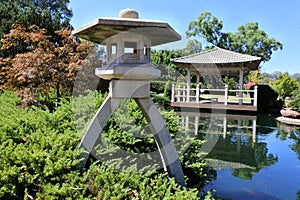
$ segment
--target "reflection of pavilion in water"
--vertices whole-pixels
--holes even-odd
[[[180,113],[181,119],[181,125],[185,131],[198,137],[206,141],[201,148],[205,154],[205,158],[209,159],[210,165],[215,169],[224,169],[228,168],[233,169],[233,175],[243,179],[252,179],[253,174],[266,166],[270,166],[276,162],[277,158],[272,155],[268,155],[268,152],[266,143],[257,141],[257,129],[256,124],[257,120],[257,116],[234,115],[215,113],[195,113],[188,112],[184,113]]]

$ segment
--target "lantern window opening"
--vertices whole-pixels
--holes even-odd
[[[117,53],[117,43],[112,43],[110,46],[110,54],[112,55],[116,55]]]
[[[117,57],[117,43],[112,43],[108,45],[108,59],[111,60],[115,60]]]
[[[136,54],[137,52],[137,42],[130,42],[126,41],[124,44],[124,53],[127,54]]]
[[[138,59],[139,57],[139,51],[137,47],[138,47],[138,43],[135,41],[125,41],[124,44],[124,54],[123,58],[126,59]]]

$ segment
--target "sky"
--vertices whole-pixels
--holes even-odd
[[[190,22],[197,19],[202,12],[206,11],[211,12],[212,15],[223,21],[223,32],[236,32],[239,25],[244,25],[248,22],[258,22],[260,29],[265,31],[270,38],[274,38],[283,44],[283,50],[279,50],[273,53],[270,61],[261,64],[261,72],[273,73],[277,71],[293,73],[300,73],[300,0],[273,1],[267,0],[247,0],[243,1],[239,0],[186,0],[182,1],[166,0],[75,0],[71,0],[70,6],[73,12],[73,16],[71,23],[75,29],[80,27],[95,19],[102,17],[118,17],[119,11],[126,8],[130,8],[138,11],[141,19],[149,19],[165,21],[175,29],[183,38],[181,42],[173,44],[172,47],[183,48],[186,40],[185,33]],[[170,48],[170,45],[165,47]]]

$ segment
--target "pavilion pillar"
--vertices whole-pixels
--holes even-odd
[[[196,103],[199,103],[200,93],[200,83],[199,85],[200,81],[200,74],[197,73],[196,76]]]
[[[239,80],[239,105],[242,105],[243,101],[242,97],[243,99],[243,91],[242,93],[243,85],[244,73],[243,68],[240,69]]]
[[[190,88],[191,84],[191,76],[190,69],[188,69],[187,72],[187,95],[186,93],[187,97],[186,102],[190,102],[190,92],[191,86]]]

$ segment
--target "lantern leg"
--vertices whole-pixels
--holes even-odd
[[[92,151],[96,144],[98,144],[101,137],[101,133],[106,124],[110,117],[113,113],[118,107],[123,99],[121,98],[113,98],[109,95],[99,109],[93,118],[88,128],[79,145],[79,147],[87,151],[89,153],[82,153],[79,157],[84,159],[79,163],[80,168],[81,167],[85,167],[87,161]]]
[[[172,139],[169,133],[169,131],[165,124],[165,123],[156,106],[151,98],[135,98],[135,100],[139,106],[147,120],[150,125],[151,130],[154,132],[154,137],[159,149],[163,165],[168,172],[170,176],[175,177],[175,181],[183,187],[185,186],[184,176],[179,157]]]

